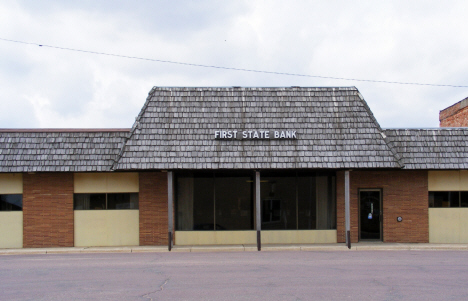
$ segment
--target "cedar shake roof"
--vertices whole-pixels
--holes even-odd
[[[401,155],[405,169],[468,169],[468,128],[438,128],[434,129],[386,129],[385,132],[390,145]]]
[[[468,128],[408,129],[381,129],[364,100],[356,88],[303,88],[299,87],[279,88],[177,88],[155,87],[151,91],[132,129],[0,129],[0,172],[83,172],[123,170],[166,169],[260,169],[302,168],[328,169],[360,168],[449,169],[468,169]],[[214,139],[217,130],[245,130],[296,131],[297,139],[234,139],[226,140]]]
[[[129,129],[76,129],[20,129],[16,130],[10,129],[6,130],[0,129],[0,172],[76,172],[109,171],[124,144],[125,140],[129,134]]]
[[[310,88],[296,87],[274,88],[201,88],[155,87],[150,92],[146,102],[136,121],[129,138],[114,169],[119,170],[164,169],[240,169],[305,168],[400,168],[399,156],[390,149],[382,135],[382,131],[366,103],[356,88],[352,87],[338,88]],[[297,131],[297,139],[285,140],[216,140],[214,135],[216,130],[286,130]]]

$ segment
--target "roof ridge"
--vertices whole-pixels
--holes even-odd
[[[94,128],[29,128],[31,129],[25,128],[20,128],[16,129],[14,128],[8,129],[4,129],[0,128],[0,133],[22,133],[20,132],[29,133],[48,133],[52,132],[61,133],[61,132],[65,133],[74,132],[78,133],[97,132],[130,132],[130,128]]]
[[[400,168],[404,168],[404,164],[402,161],[402,156],[396,151],[392,145],[390,145],[391,141],[388,139],[380,125],[376,119],[367,103],[364,99],[362,95],[359,91],[356,91],[356,94],[363,105],[369,116],[376,126],[385,143],[389,149],[396,161],[396,162]]]
[[[127,143],[138,129],[138,128],[140,124],[140,119],[141,119],[149,104],[152,98],[155,91],[157,90],[156,87],[153,87],[148,94],[146,101],[136,118],[135,122],[130,130],[129,135],[126,137],[122,146],[110,169],[112,171],[116,169],[119,162],[125,150]]]
[[[276,90],[280,89],[295,90],[325,90],[330,91],[338,89],[338,90],[351,91],[358,89],[354,86],[336,86],[324,87],[302,86],[207,86],[203,87],[195,86],[154,86],[150,92],[151,93],[157,90],[186,90],[184,91],[193,90],[199,90],[197,91],[206,90],[210,90],[214,91],[219,90]]]
[[[467,130],[468,132],[468,127],[444,127],[440,128],[436,127],[434,128],[387,128],[382,130],[387,131],[442,131],[461,130]]]

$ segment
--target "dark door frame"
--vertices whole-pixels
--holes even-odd
[[[361,234],[361,191],[378,191],[380,194],[380,209],[379,216],[380,234],[380,238],[379,240],[371,239],[364,239],[364,241],[383,241],[383,189],[381,188],[359,188],[358,191],[358,216],[359,226],[358,230],[359,234],[359,241],[362,241]]]

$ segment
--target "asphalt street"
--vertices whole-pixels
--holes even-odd
[[[85,254],[9,255],[0,256],[0,300],[468,300],[468,251],[377,251],[283,252],[274,252],[127,253]]]

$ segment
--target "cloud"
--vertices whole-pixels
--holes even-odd
[[[138,5],[125,1],[25,1],[0,3],[0,37],[93,51],[199,64],[346,78],[463,85],[468,85],[468,39],[462,38],[467,35],[468,22],[464,14],[468,5],[460,1],[437,2],[371,1],[350,2],[346,1],[273,1],[237,1],[228,3],[216,1],[153,1]],[[386,84],[343,80],[287,76],[196,67],[121,58],[0,41],[0,87],[0,99],[3,108],[0,112],[0,127],[131,127],[152,86],[357,86],[383,127],[438,127],[438,111],[468,96],[468,89]]]

